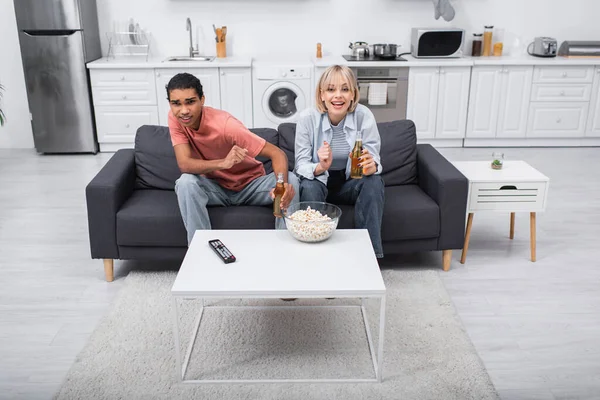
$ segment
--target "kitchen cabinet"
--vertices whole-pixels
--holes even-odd
[[[407,107],[407,118],[415,122],[418,139],[462,139],[465,135],[468,104],[469,89],[470,67],[419,67],[417,68],[410,68]]]
[[[586,136],[593,137],[600,137],[600,67],[596,67],[595,71],[593,84],[591,92],[592,93],[588,119],[587,124],[586,132]]]
[[[476,66],[472,69],[466,134],[466,138],[524,138],[527,133],[527,119],[533,79],[533,66]]]
[[[159,124],[163,126],[168,126],[168,119],[169,105],[167,99],[166,86],[172,77],[179,73],[186,72],[196,76],[201,82],[205,98],[205,105],[210,107],[221,108],[220,84],[219,75],[219,68],[193,68],[182,70],[171,68],[158,68],[154,70],[155,74],[157,92],[158,106]]]
[[[97,135],[100,151],[115,151],[123,147],[133,147],[136,129],[142,124],[158,124],[158,113],[155,84],[152,70],[144,69],[113,69],[109,70],[90,70],[90,77],[94,107]]]
[[[219,74],[220,92],[221,104],[220,108],[227,111],[243,123],[248,128],[253,127],[252,88],[252,83],[251,70],[248,68],[221,68]]]

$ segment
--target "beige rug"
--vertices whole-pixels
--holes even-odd
[[[463,328],[436,271],[399,269],[382,271],[388,292],[383,383],[288,384],[218,384],[190,385],[177,383],[173,338],[170,288],[176,275],[172,272],[132,272],[107,316],[103,319],[76,360],[55,398],[62,399],[398,399],[498,399],[497,394],[488,375]],[[205,312],[188,371],[187,379],[262,378],[321,378],[374,377],[373,370],[359,308],[328,309],[230,309],[216,308]],[[182,303],[182,330],[190,330],[198,303],[195,299]],[[290,305],[279,300],[256,300],[252,301],[214,300],[211,305],[254,304]],[[352,299],[325,300],[298,300],[291,305],[314,304],[359,304]],[[377,332],[377,301],[369,301],[369,308],[373,332]]]

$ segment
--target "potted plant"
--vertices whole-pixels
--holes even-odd
[[[4,123],[6,119],[5,115],[1,107],[2,107],[1,101],[2,99],[2,92],[4,89],[4,88],[0,83],[0,126],[4,125]]]

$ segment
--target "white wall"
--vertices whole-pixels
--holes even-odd
[[[561,42],[565,40],[599,40],[600,31],[595,28],[600,11],[600,0],[451,0],[456,10],[456,19],[449,23],[433,18],[432,0],[137,0],[97,0],[104,55],[107,51],[105,33],[113,28],[113,22],[133,18],[153,34],[152,50],[154,56],[185,55],[188,48],[188,34],[185,29],[185,18],[190,17],[200,40],[200,50],[209,56],[216,53],[212,24],[228,26],[228,55],[266,56],[292,54],[301,59],[307,59],[315,55],[317,42],[322,42],[324,55],[338,55],[348,53],[347,45],[351,41],[363,40],[371,43],[383,42],[401,44],[408,51],[411,27],[426,26],[461,27],[469,32],[482,31],[484,25],[492,24],[506,29],[505,48],[510,49],[516,38],[520,38],[521,49],[536,36],[554,36]],[[33,143],[15,20],[13,0],[0,0],[0,80],[7,88],[3,106],[9,122],[0,130],[0,148],[33,148]]]
[[[130,16],[152,32],[154,55],[161,56],[186,54],[188,46],[188,35],[185,29],[185,19],[189,16],[198,31],[201,52],[210,55],[216,54],[212,24],[228,26],[228,55],[248,55],[253,56],[294,53],[300,58],[314,56],[317,42],[322,42],[325,55],[349,53],[347,46],[350,41],[362,40],[372,43],[400,43],[408,52],[410,28],[421,26],[452,26],[464,28],[469,32],[483,31],[483,26],[491,24],[506,29],[506,42],[509,47],[519,35],[523,46],[537,36],[552,36],[560,40],[588,40],[599,39],[600,33],[595,26],[600,13],[600,0],[451,0],[456,10],[456,19],[450,23],[434,19],[432,0],[152,0],[97,0],[101,31],[111,30],[114,20],[127,20]]]
[[[4,126],[0,128],[0,148],[33,148],[33,138],[26,93],[25,83],[20,53],[13,0],[0,0],[0,82],[5,87],[2,106],[7,120]]]

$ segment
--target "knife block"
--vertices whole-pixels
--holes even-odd
[[[226,41],[222,41],[224,42],[217,42],[216,45],[216,50],[217,58],[226,58]]]

